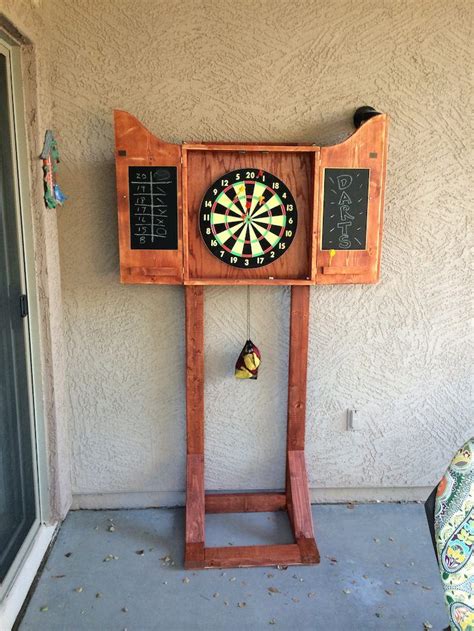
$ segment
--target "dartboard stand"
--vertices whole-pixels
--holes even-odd
[[[287,442],[286,455],[286,492],[230,493],[204,493],[204,328],[204,288],[200,286],[189,286],[185,288],[186,296],[186,381],[187,431],[187,483],[185,567],[190,568],[217,567],[238,567],[319,563],[319,555],[314,537],[304,453],[305,429],[306,386],[309,310],[309,286],[293,286],[291,291]],[[205,513],[266,512],[287,509],[295,540],[295,544],[249,546],[205,547]]]
[[[310,285],[327,284],[376,283],[379,278],[387,141],[387,116],[367,107],[357,109],[354,119],[357,129],[347,140],[335,146],[204,143],[163,143],[127,112],[115,111],[116,163],[121,282],[139,284],[183,284],[185,288],[186,387],[186,505],[185,568],[216,568],[319,563],[319,554],[314,536],[305,457],[305,424]],[[204,293],[206,285],[291,285],[288,406],[285,491],[277,492],[206,493],[204,482],[204,445],[205,433],[204,402]],[[205,513],[264,512],[287,510],[294,538],[293,544],[247,546],[205,547]]]

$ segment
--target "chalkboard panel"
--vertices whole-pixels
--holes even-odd
[[[341,168],[326,168],[324,176],[323,220],[322,233],[322,250],[362,250],[366,249],[369,180],[369,169]]]
[[[144,166],[142,167],[129,167],[130,228],[131,232],[131,249],[156,250],[177,250],[178,246],[177,188],[177,166]]]

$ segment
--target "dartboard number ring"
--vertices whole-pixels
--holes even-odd
[[[297,210],[294,198],[284,182],[269,172],[253,168],[242,168],[223,175],[210,186],[202,201],[200,211],[200,229],[202,237],[207,247],[214,256],[226,264],[240,268],[256,268],[270,264],[287,252],[295,236],[297,227]]]

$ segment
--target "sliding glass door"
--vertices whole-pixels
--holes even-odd
[[[36,468],[32,416],[31,370],[29,358],[29,340],[23,241],[19,200],[19,180],[10,58],[10,50],[0,42],[0,587],[38,517],[38,506],[36,494]]]

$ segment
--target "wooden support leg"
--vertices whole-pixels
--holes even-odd
[[[204,327],[203,320],[204,316],[203,287],[185,287],[186,306],[186,416],[187,456],[185,552],[185,568],[204,568],[205,524],[204,462]]]
[[[296,542],[300,549],[301,559],[303,563],[319,563],[319,553],[315,543],[307,477],[304,456],[304,451],[288,451],[289,487],[288,491],[291,497],[291,507],[292,516],[291,521]]]
[[[291,290],[290,343],[288,398],[287,459],[286,482],[287,508],[295,539],[299,547],[301,556],[301,563],[318,563],[320,559],[314,537],[307,476],[304,456],[305,434],[306,392],[309,318],[309,286],[293,286]]]

